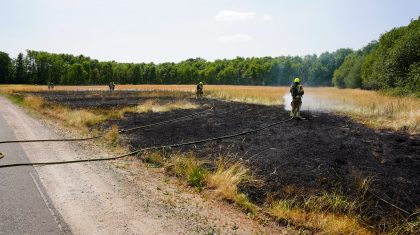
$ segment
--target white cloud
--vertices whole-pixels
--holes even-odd
[[[253,37],[247,34],[233,34],[235,35],[221,36],[217,38],[219,42],[226,43],[235,43],[248,42],[253,40]]]
[[[272,19],[272,15],[268,14],[264,14],[261,18],[262,21],[270,21]]]
[[[255,19],[256,15],[256,13],[251,11],[252,12],[241,12],[228,10],[225,10],[221,11],[214,17],[216,21],[223,22],[243,21],[246,21]]]

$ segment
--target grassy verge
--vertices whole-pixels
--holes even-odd
[[[236,203],[247,212],[252,214],[256,214],[259,209],[256,205],[250,202],[248,198],[244,193],[240,193],[238,189],[238,185],[243,182],[251,180],[250,175],[249,169],[243,165],[239,163],[235,163],[230,165],[223,159],[219,159],[216,163],[216,170],[208,175],[206,182],[208,187],[215,190],[218,195],[225,199]]]
[[[238,188],[239,184],[251,179],[248,168],[239,163],[229,164],[222,159],[213,164],[200,160],[191,153],[178,153],[166,155],[159,151],[145,153],[142,157],[143,161],[153,167],[163,167],[166,173],[170,175],[175,176],[181,179],[188,185],[194,188],[199,192],[206,190],[213,192],[220,198],[236,204],[247,213],[251,215],[256,215],[259,209],[256,205],[252,203],[244,193],[239,192]],[[209,169],[208,165],[214,165],[216,168]]]
[[[274,216],[280,221],[289,225],[292,225],[298,228],[308,229],[309,230],[316,231],[322,234],[373,234],[361,225],[357,218],[351,216],[341,215],[337,215],[332,213],[307,211],[298,207],[294,206],[293,203],[286,200],[280,200],[271,206],[269,213]]]
[[[199,192],[206,191],[224,200],[234,203],[252,218],[261,219],[263,215],[268,215],[278,221],[282,224],[306,231],[324,234],[374,234],[361,221],[358,211],[360,207],[358,203],[354,201],[348,200],[340,193],[325,193],[319,196],[312,196],[302,200],[293,199],[275,200],[270,201],[263,205],[257,205],[250,201],[246,194],[245,194],[238,189],[239,185],[252,179],[249,168],[240,163],[229,163],[223,159],[210,163],[201,161],[191,153],[185,154],[181,153],[169,154],[165,154],[159,151],[146,152],[142,157],[143,161],[150,166],[164,168],[166,173],[172,176],[178,177],[182,182],[194,188]]]
[[[268,212],[284,224],[296,226],[297,227],[309,229],[313,231],[318,231],[323,234],[372,234],[361,221],[360,215],[356,212],[359,208],[357,202],[348,200],[343,195],[336,193],[325,193],[318,196],[311,196],[303,200],[291,199],[286,199],[275,201],[268,206]]]

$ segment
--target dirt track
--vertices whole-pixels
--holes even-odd
[[[291,121],[255,134],[216,142],[211,142],[197,146],[185,147],[181,151],[194,151],[197,155],[210,160],[224,154],[244,162],[251,168],[255,176],[265,182],[263,186],[243,185],[242,188],[254,202],[263,203],[268,194],[277,198],[282,197],[307,196],[342,189],[347,196],[357,197],[356,180],[367,176],[374,177],[370,187],[372,192],[408,211],[413,211],[420,206],[420,137],[397,133],[387,130],[375,131],[342,116],[326,113],[306,112],[302,114],[309,120],[301,121]],[[123,120],[112,120],[103,125],[117,124],[122,129],[150,123],[167,120],[191,114],[205,109],[204,105],[214,105],[214,111],[205,117],[137,131],[127,134],[124,139],[133,149],[149,146],[170,144],[230,134],[289,118],[288,113],[280,106],[266,106],[204,99],[197,101],[189,99],[202,105],[200,110],[179,110],[163,113],[127,113]],[[42,94],[49,100],[70,105],[76,108],[100,106],[105,107],[136,104],[150,98],[140,98],[131,93],[120,92],[116,101],[105,93],[98,95],[94,98],[84,99],[86,92],[72,93],[80,102],[69,99],[64,92],[58,92],[53,96],[49,93]],[[377,205],[372,205],[371,209],[375,211],[376,217],[396,210],[380,200]],[[163,98],[160,102],[171,102],[171,98]]]

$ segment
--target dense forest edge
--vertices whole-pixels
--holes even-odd
[[[6,53],[0,51],[0,84],[46,84],[51,82],[55,84],[72,85],[106,84],[112,81],[121,84],[190,84],[202,81],[207,84],[240,85],[289,85],[294,77],[300,77],[304,85],[313,86],[335,86],[341,88],[356,88],[382,90],[394,95],[412,95],[420,97],[420,17],[416,20],[412,20],[408,26],[399,27],[381,35],[379,41],[373,41],[359,50],[344,48],[331,52],[326,52],[319,55],[267,57],[259,57],[216,60],[211,62],[200,58],[189,59],[178,63],[120,63],[113,61],[103,62],[81,55],[57,54],[40,51],[27,50],[25,55],[21,52],[14,60]]]

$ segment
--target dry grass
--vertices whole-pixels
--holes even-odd
[[[357,175],[354,177],[355,183],[355,185],[360,197],[363,198],[364,198],[370,188],[371,185],[373,181],[373,177],[371,176],[364,177]]]
[[[102,122],[108,119],[113,118],[121,118],[125,110],[116,110],[118,111],[110,110],[86,110],[88,109],[74,110],[63,106],[57,105],[50,105],[44,101],[43,97],[35,96],[25,96],[18,94],[7,94],[8,98],[17,104],[18,104],[29,110],[43,115],[49,118],[52,118],[59,121],[66,126],[76,127],[82,129]]]
[[[69,109],[65,107],[59,106],[55,106],[53,107],[49,107],[42,110],[40,112],[50,118],[53,118],[57,120],[62,122],[64,125],[83,129],[85,127],[90,127],[97,124],[101,123],[108,119],[117,117],[115,113],[110,112],[102,113],[97,113],[92,110],[75,110]]]
[[[75,110],[61,105],[51,105],[45,102],[43,98],[38,96],[28,96],[11,93],[6,96],[16,103],[28,109],[45,115],[49,118],[53,118],[60,121],[67,126],[79,128],[90,127],[110,119],[119,119],[123,118],[125,113],[130,112],[144,113],[145,112],[167,112],[178,109],[194,109],[199,108],[199,105],[183,100],[178,100],[174,102],[161,104],[157,101],[152,99],[133,107],[127,107],[116,109],[79,109]]]
[[[26,106],[35,109],[39,109],[43,107],[45,102],[44,101],[42,98],[43,97],[31,96],[27,96],[29,97],[24,97],[24,101],[23,101]]]
[[[391,230],[388,234],[391,235],[404,235],[419,234],[420,228],[420,218],[419,213],[420,215],[420,210],[417,210],[416,215],[417,215],[413,220],[409,221],[408,220]]]
[[[178,109],[195,109],[199,108],[199,105],[191,103],[191,102],[184,100],[177,100],[177,101],[165,104],[160,104],[158,100],[147,100],[147,101],[134,107],[133,112],[141,113],[150,112],[167,112]]]
[[[306,88],[302,108],[306,108],[312,110],[319,110],[339,112],[350,116],[359,121],[375,128],[390,128],[396,130],[402,130],[412,134],[420,134],[420,99],[413,97],[397,97],[384,95],[378,92],[356,89],[319,88]]]
[[[84,127],[84,126],[88,127],[102,122],[106,120],[106,117],[102,115],[98,115],[92,112],[93,111],[83,110],[71,110],[61,107],[60,108],[56,108],[48,109],[46,112],[49,116],[54,117],[65,122],[66,123],[71,126],[78,127]]]
[[[362,222],[360,211],[363,210],[363,205],[364,203],[362,198],[355,200],[348,200],[340,190],[330,193],[325,192],[319,195],[314,195],[298,200],[297,198],[291,199],[283,199],[276,201],[266,203],[268,212],[273,216],[283,223],[307,229],[311,231],[316,231],[321,234],[374,234]]]
[[[98,123],[102,122],[110,117],[108,116],[96,114],[92,111],[86,110],[74,110],[61,106],[56,105],[52,106],[47,104],[42,97],[34,96],[9,95],[9,97],[15,102],[32,111],[35,111],[42,114],[47,116],[47,117],[56,119],[60,121],[68,126],[79,127],[81,128],[91,126]]]
[[[202,191],[205,185],[205,179],[208,175],[208,171],[203,167],[203,162],[199,160],[192,154],[182,154],[178,153],[170,157],[170,163],[166,166],[166,170],[173,173],[178,177],[182,178],[187,181],[188,185],[195,187],[198,191]]]
[[[158,151],[144,153],[142,157],[143,161],[155,167],[164,167],[167,173],[177,177],[186,181],[188,185],[193,187],[199,191],[201,191],[205,188],[211,189],[222,199],[235,203],[245,211],[253,215],[255,215],[260,209],[255,204],[251,203],[246,195],[239,192],[238,188],[239,184],[250,178],[249,173],[249,169],[239,163],[228,165],[226,161],[222,160],[216,161],[216,170],[207,170],[203,161],[198,159],[193,153],[175,153],[165,157],[163,153]]]
[[[210,97],[219,98],[227,100],[231,100],[235,101],[251,103],[269,105],[280,105],[284,103],[283,96],[289,91],[289,87],[285,87],[251,86],[210,86],[205,86],[206,91],[208,92]]]
[[[351,216],[339,215],[327,212],[314,212],[308,211],[295,207],[293,202],[286,200],[280,200],[273,204],[269,210],[269,213],[284,222],[289,223],[295,226],[302,227],[314,230],[318,230],[320,234],[372,234],[369,230],[365,229],[358,221],[357,219]]]
[[[250,202],[248,198],[245,194],[239,192],[238,189],[239,184],[245,181],[250,179],[249,169],[237,162],[229,166],[224,159],[221,159],[216,162],[216,171],[209,174],[206,180],[208,187],[214,189],[217,193],[220,196],[224,199],[237,203],[238,205],[246,211],[255,214],[258,210],[257,206]]]
[[[110,129],[105,133],[105,139],[108,143],[109,144],[115,147],[118,145],[120,139],[119,130],[118,126],[116,125],[112,125]]]
[[[357,203],[354,201],[350,201],[340,194],[340,193],[335,192],[331,193],[324,193],[320,195],[316,195],[311,196],[305,200],[303,206],[306,210],[311,211],[325,212],[329,212],[337,214],[351,214],[355,211],[357,207]]]

